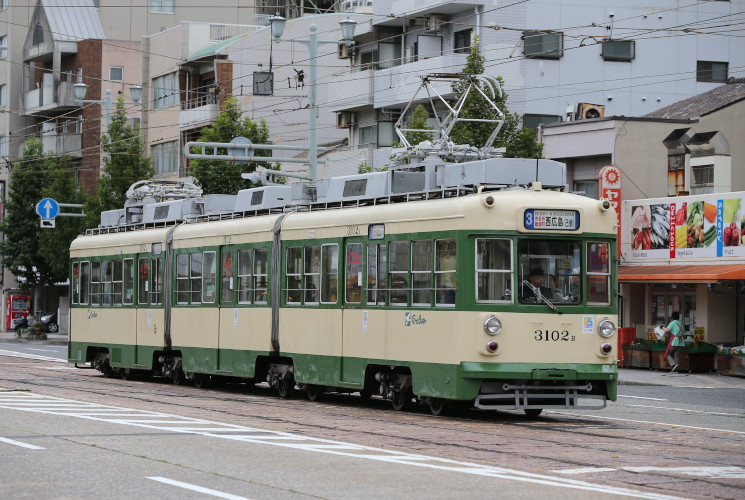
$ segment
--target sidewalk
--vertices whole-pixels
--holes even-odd
[[[627,368],[619,368],[619,385],[628,385],[669,386],[682,386],[708,388],[718,388],[745,389],[745,377],[722,375],[714,372],[696,373],[669,373],[668,371]],[[0,343],[6,342],[13,343],[32,343],[52,345],[66,345],[68,341],[68,334],[47,334],[47,340],[29,340],[16,338],[15,332],[0,332]]]

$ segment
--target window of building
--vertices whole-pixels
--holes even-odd
[[[1,85],[0,86],[0,107],[6,107],[7,105],[7,85],[3,84]]]
[[[0,46],[8,46],[8,36],[6,35],[2,35],[4,36],[0,36]],[[1,50],[0,51],[0,59],[8,57],[7,56],[8,51],[7,49],[3,49]]]
[[[538,58],[557,59],[563,56],[563,33],[559,32],[524,31],[523,33],[524,45],[524,56],[529,57]]]
[[[372,126],[362,127],[359,128],[359,132],[358,148],[364,148],[377,147],[377,136],[378,128],[377,124]]]
[[[179,86],[176,72],[160,76],[153,79],[153,109],[159,109],[175,105],[179,103]]]
[[[8,137],[6,136],[0,136],[0,156],[4,156],[8,155]]]
[[[35,45],[44,44],[44,31],[42,25],[39,23],[37,23],[34,28],[32,40],[32,44]]]
[[[378,50],[363,52],[360,55],[360,70],[375,70],[379,69],[378,64]]]
[[[580,194],[584,193],[584,195],[590,198],[599,199],[599,188],[597,180],[576,180],[573,184],[573,192]]]
[[[538,129],[539,125],[544,124],[554,123],[561,122],[562,119],[561,116],[555,115],[527,114],[523,114],[523,127],[528,128],[534,130]]]
[[[0,10],[4,10],[8,8],[10,0],[0,0]]]
[[[467,29],[459,31],[454,34],[454,53],[464,53],[468,54],[471,53],[471,48],[472,28]]]
[[[476,240],[477,302],[493,303],[498,302],[512,302],[514,296],[512,292],[513,288],[512,283],[512,242],[508,239],[498,239],[487,238]]]
[[[153,166],[156,175],[169,175],[178,173],[179,153],[178,141],[170,141],[163,143],[151,145],[151,154]]]
[[[631,40],[625,40],[621,41],[607,41],[602,43],[602,56],[605,61],[632,61],[635,57],[635,41]]]
[[[726,82],[728,78],[728,62],[697,61],[697,81],[704,82]]]
[[[114,66],[110,67],[110,74],[109,79],[112,81],[123,81],[124,77],[123,73],[124,67],[119,67]]]
[[[99,8],[100,6],[100,0],[93,0],[93,4],[95,8]]]
[[[160,13],[174,13],[174,6],[175,0],[150,0],[150,11]]]
[[[709,165],[691,166],[691,170],[693,175],[693,186],[698,187],[708,187],[714,185],[714,164]]]

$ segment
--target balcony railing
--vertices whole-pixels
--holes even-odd
[[[181,102],[181,111],[179,114],[179,125],[181,129],[187,129],[202,126],[213,122],[216,118],[219,112],[219,103],[216,95],[211,93],[207,93],[199,95],[192,99]]]
[[[195,109],[204,106],[216,104],[219,103],[216,94],[212,93],[202,93],[191,99],[183,101],[181,104],[181,109],[186,110]]]
[[[26,92],[24,96],[24,104],[25,114],[32,114],[57,108],[75,108],[81,106],[74,98],[72,82],[61,82],[56,86],[45,86]]]

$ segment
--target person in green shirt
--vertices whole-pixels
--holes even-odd
[[[661,327],[664,331],[673,336],[666,354],[668,361],[672,367],[671,372],[676,372],[678,367],[681,349],[685,344],[683,327],[679,319],[681,314],[677,311],[674,311],[671,316],[672,319],[667,327]]]

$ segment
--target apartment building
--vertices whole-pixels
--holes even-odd
[[[338,123],[348,129],[351,147],[365,150],[367,159],[376,167],[383,167],[390,155],[390,145],[397,141],[392,126],[421,81],[421,74],[461,72],[474,36],[479,36],[482,54],[486,57],[486,74],[505,78],[509,110],[519,114],[527,127],[595,116],[639,116],[703,92],[745,73],[745,53],[738,33],[737,16],[745,10],[744,0],[698,2],[687,4],[669,0],[654,0],[638,6],[621,1],[588,2],[567,2],[548,0],[524,2],[462,1],[454,2],[377,0],[373,5],[373,19],[368,27],[358,27],[353,50],[340,50],[338,57],[349,61],[349,68],[330,79],[331,110],[341,115]],[[454,98],[449,87],[439,89],[446,98]]]

